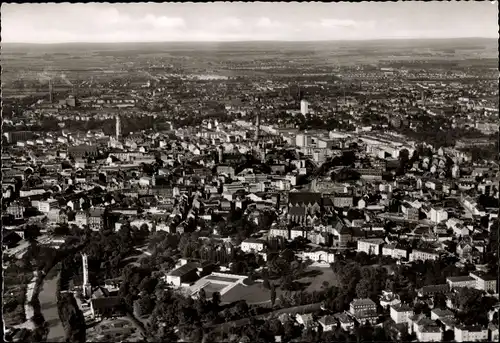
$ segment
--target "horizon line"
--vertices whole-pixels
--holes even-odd
[[[80,42],[76,41],[58,42],[0,42],[0,45],[7,44],[44,45],[82,44],[140,44],[163,43],[252,43],[267,42],[302,43],[327,42],[353,42],[384,41],[388,40],[395,41],[400,41],[411,40],[415,41],[420,40],[449,40],[472,39],[479,39],[498,40],[500,37],[482,37],[478,36],[474,37],[431,37],[433,38],[425,37],[391,37],[367,39],[328,39],[306,40],[281,40],[277,39],[265,40],[198,40],[183,40],[161,41],[113,41],[84,41]]]

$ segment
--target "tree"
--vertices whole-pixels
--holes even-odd
[[[281,279],[281,288],[284,290],[291,290],[293,287],[293,281],[291,276],[289,275],[284,275]]]
[[[274,307],[276,299],[276,290],[274,285],[271,285],[271,289],[270,298],[272,307]]]
[[[370,281],[371,280],[366,279],[362,279],[356,286],[356,294],[358,298],[366,298],[369,296],[371,288]]]
[[[214,310],[217,311],[218,311],[219,306],[221,301],[221,296],[219,292],[214,292],[212,295],[212,305],[214,306]]]

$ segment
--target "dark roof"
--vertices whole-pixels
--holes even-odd
[[[432,285],[424,286],[421,288],[421,292],[424,293],[445,292],[444,291],[449,291],[449,286],[446,284],[442,284],[438,285]]]
[[[368,298],[364,298],[362,299],[354,299],[351,303],[351,305],[355,307],[358,306],[376,306],[375,302]]]
[[[321,204],[321,193],[309,192],[293,192],[289,193],[289,198],[288,200],[289,204],[294,205],[311,205],[317,203],[317,204]]]
[[[182,276],[187,274],[193,271],[197,270],[198,266],[197,264],[192,262],[189,262],[184,265],[177,268],[169,272],[168,275],[173,276]]]
[[[447,277],[447,281],[454,282],[474,281],[475,279],[473,277],[469,276],[457,276],[453,277]]]
[[[296,206],[289,208],[289,215],[296,216],[305,216],[306,214],[306,209],[303,207],[294,207]]]
[[[95,310],[101,310],[106,309],[115,308],[121,305],[121,297],[115,296],[111,296],[113,297],[104,297],[100,298],[92,299],[92,305]]]
[[[319,321],[325,325],[332,325],[337,323],[336,318],[332,316],[328,315],[319,319]]]

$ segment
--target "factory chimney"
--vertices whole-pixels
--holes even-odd
[[[51,79],[49,79],[49,102],[52,103],[53,103],[53,88]]]
[[[255,133],[255,138],[254,136],[255,141],[258,141],[260,136],[260,112],[257,112],[256,121],[255,126],[256,124]]]

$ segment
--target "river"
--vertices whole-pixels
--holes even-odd
[[[59,274],[51,279],[45,278],[40,290],[39,299],[43,316],[45,320],[49,325],[49,333],[47,338],[47,342],[65,342],[65,334],[64,329],[60,320],[57,307],[57,299],[56,295],[57,287],[57,281],[59,278]]]

